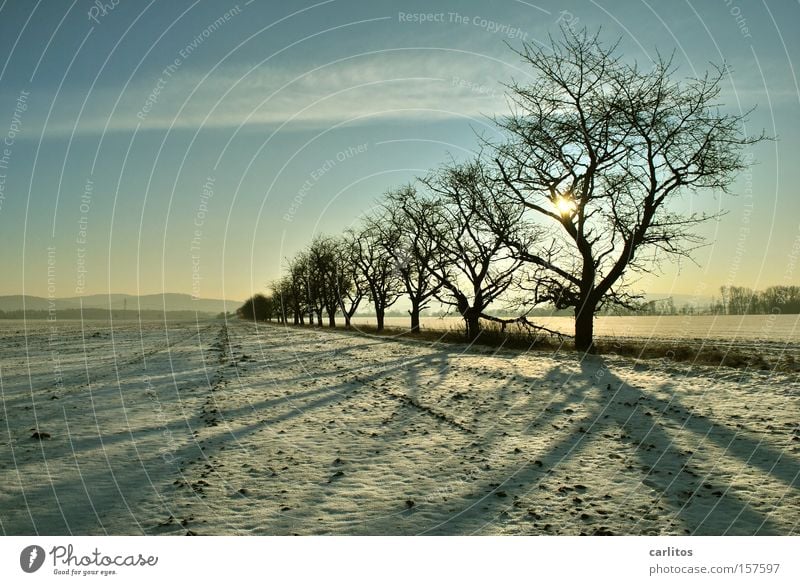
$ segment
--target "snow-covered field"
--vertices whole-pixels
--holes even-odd
[[[758,342],[776,344],[800,344],[800,314],[769,314],[765,315],[683,316],[600,316],[595,319],[595,334],[602,337],[692,341],[707,340],[725,340],[736,343],[747,343]],[[456,316],[441,317],[423,317],[420,324],[423,328],[434,330],[463,329],[463,318]],[[574,331],[574,318],[566,316],[543,317],[538,316],[530,318],[536,324],[569,334]],[[409,328],[409,317],[387,317],[386,326]],[[374,325],[376,318],[368,316],[356,316],[353,322],[357,324]]]
[[[593,357],[580,361],[575,354],[520,353],[372,337],[325,330],[288,329],[237,322],[206,321],[197,323],[154,323],[58,322],[53,332],[48,322],[0,322],[0,531],[12,534],[800,534],[800,382],[797,375],[654,362],[645,366],[620,357]]]

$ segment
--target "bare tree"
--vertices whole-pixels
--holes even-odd
[[[726,311],[726,314],[733,315],[743,315],[752,313],[756,306],[758,295],[753,289],[744,287],[734,286],[723,286],[719,288]]]
[[[293,291],[293,284],[290,276],[285,276],[271,284],[273,304],[279,323],[288,324],[288,320],[290,313],[293,317],[296,325],[298,320],[299,309]]]
[[[760,310],[764,313],[785,313],[796,314],[800,313],[800,286],[785,285],[783,286],[778,285],[769,287],[759,294],[760,300]]]
[[[304,251],[294,257],[289,263],[289,280],[291,284],[291,298],[293,306],[293,319],[295,325],[304,325],[304,315],[308,315],[309,325],[314,326],[315,315],[318,315],[318,323],[321,327],[321,319],[322,309],[317,290],[317,286],[311,270],[308,254]]]
[[[398,189],[387,191],[381,214],[369,220],[370,229],[377,234],[384,248],[391,258],[396,272],[412,307],[409,309],[411,332],[418,332],[420,328],[420,313],[429,306],[431,299],[441,290],[441,285],[430,272],[430,267],[434,264],[438,249],[437,240],[426,230],[417,229],[416,218],[423,218],[433,211],[434,205],[420,196],[413,185],[407,185]]]
[[[360,250],[357,240],[352,232],[347,232],[338,242],[336,251],[337,255],[336,287],[339,306],[345,320],[345,327],[350,330],[352,317],[369,291],[368,281],[359,267],[358,257]]]
[[[670,204],[683,194],[710,189],[725,191],[748,162],[741,149],[764,138],[742,135],[746,115],[722,113],[716,105],[725,69],[683,82],[674,80],[676,71],[671,59],[658,58],[648,70],[621,61],[615,44],[608,46],[586,31],[576,32],[564,28],[560,40],[551,39],[549,48],[526,43],[518,53],[536,75],[534,83],[510,85],[511,114],[497,120],[509,140],[496,148],[496,163],[512,198],[540,224],[553,226],[552,238],[539,250],[519,250],[523,259],[542,270],[538,300],[549,300],[558,308],[574,308],[576,349],[593,351],[593,317],[604,303],[630,304],[624,277],[627,272],[651,272],[665,256],[688,256],[702,241],[693,228],[715,216],[702,213],[687,213]]]
[[[437,252],[429,261],[428,269],[438,282],[441,290],[435,294],[441,302],[454,306],[465,321],[467,338],[472,341],[479,335],[481,318],[489,306],[504,295],[515,282],[521,263],[520,259],[508,245],[508,241],[520,241],[520,211],[499,196],[496,189],[504,189],[503,185],[490,176],[479,158],[463,164],[450,164],[422,180],[438,198],[436,204],[419,205],[418,213],[410,214],[416,228],[436,243]]]
[[[356,264],[367,285],[369,299],[375,310],[377,321],[377,331],[384,330],[386,309],[395,303],[402,293],[401,283],[394,266],[393,260],[382,244],[379,232],[370,226],[375,222],[367,219],[363,228],[355,232],[350,232],[349,236],[355,243],[357,253],[353,256]]]
[[[341,273],[339,263],[339,257],[336,240],[321,236],[314,239],[307,250],[309,291],[313,298],[313,304],[317,308],[319,317],[318,322],[321,326],[321,311],[324,310],[328,317],[329,327],[336,327],[335,316],[340,307],[340,287],[344,284],[340,282]]]

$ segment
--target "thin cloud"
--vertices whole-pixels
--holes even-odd
[[[205,72],[179,69],[169,74],[132,82],[113,114],[110,110],[119,97],[119,90],[109,87],[99,88],[89,98],[89,105],[76,125],[75,117],[85,96],[74,91],[60,95],[47,129],[49,135],[77,133],[96,133],[104,130],[123,131],[175,128],[236,127],[242,124],[276,126],[288,122],[286,129],[330,126],[351,119],[378,119],[483,117],[507,110],[502,83],[511,77],[511,67],[505,73],[494,59],[466,55],[426,57],[403,54],[382,54],[361,58],[356,58],[305,70],[266,67],[253,70],[240,66],[221,68],[207,76]]]

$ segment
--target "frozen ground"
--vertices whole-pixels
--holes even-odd
[[[301,330],[234,322],[210,321],[184,324],[137,323],[61,322],[53,332],[45,322],[0,322],[0,531],[9,534],[795,534],[800,533],[800,382],[797,375],[657,363],[643,367],[621,357],[578,359],[574,354],[514,353],[362,336],[324,330]]]

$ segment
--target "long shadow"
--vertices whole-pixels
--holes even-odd
[[[405,383],[404,387],[410,398],[418,400],[419,396],[420,384],[419,373],[422,367],[433,367],[437,374],[437,378],[438,383],[442,383],[446,378],[450,365],[450,353],[445,351],[441,351],[416,358],[405,358]],[[432,380],[428,381],[437,384]]]
[[[542,401],[539,395],[534,392],[530,396],[528,403],[532,411],[539,407],[538,416],[528,427],[529,433],[533,433],[535,427],[542,424],[552,424],[565,408],[583,405],[587,402],[587,393],[593,388],[593,382],[588,382],[583,377],[584,372],[581,372],[581,376],[571,375],[563,381],[557,391],[561,398],[557,400],[550,399],[546,402]],[[533,386],[546,382],[551,382],[550,377],[554,375],[563,376],[563,372],[559,369],[554,368],[547,372],[542,379],[532,379],[526,376],[521,376]]]
[[[220,404],[220,426],[211,433],[205,433],[203,443],[189,438],[184,444],[170,452],[176,463],[168,464],[159,455],[139,453],[142,458],[137,460],[133,447],[125,450],[134,460],[112,458],[107,465],[88,473],[88,467],[81,469],[82,480],[88,488],[88,493],[82,488],[76,475],[53,480],[53,486],[25,487],[28,500],[38,503],[39,508],[50,508],[54,512],[42,515],[34,514],[38,526],[47,526],[47,534],[93,534],[103,532],[94,515],[95,508],[101,519],[114,517],[117,528],[125,517],[129,518],[129,527],[124,533],[146,533],[154,529],[153,518],[141,519],[136,517],[137,504],[151,495],[154,490],[157,498],[164,500],[164,517],[176,511],[169,509],[168,485],[178,473],[178,467],[198,460],[205,461],[224,452],[223,448],[239,447],[239,443],[248,436],[262,429],[348,398],[361,391],[378,391],[368,385],[383,377],[433,358],[430,354],[413,358],[402,358],[381,364],[377,371],[331,385],[284,397],[269,399],[230,411]],[[259,421],[243,427],[229,428],[224,420],[250,413],[262,413],[266,415]],[[116,433],[102,436],[103,447],[124,446],[125,441],[131,441],[131,434],[127,428]],[[205,414],[194,411],[193,416],[185,418],[183,424],[169,425],[174,429],[183,425],[189,432],[206,427]],[[316,396],[316,400],[292,408],[286,412],[269,417],[270,411],[279,404],[288,403],[290,408],[294,399]],[[89,448],[97,448],[102,440],[98,437],[88,437],[74,441],[75,452],[79,454]],[[21,516],[19,522],[13,526],[7,523],[4,529],[17,534],[33,533],[33,526]],[[61,506],[66,511],[66,522],[55,512],[57,505],[43,505],[57,496]],[[143,486],[143,468],[151,471],[156,484]],[[133,438],[146,436],[148,429],[135,429]],[[149,430],[155,433],[163,429],[153,425]]]
[[[372,464],[382,462],[385,453],[393,453],[393,437],[399,437],[414,426],[413,422],[419,417],[431,416],[443,424],[453,424],[453,420],[444,420],[435,405],[428,404],[418,391],[420,373],[430,374],[432,370],[438,374],[433,378],[426,376],[427,381],[437,385],[444,381],[449,371],[450,359],[454,352],[447,346],[435,349],[415,343],[409,349],[423,353],[416,355],[405,355],[389,362],[379,364],[380,369],[364,376],[360,374],[352,383],[359,387],[347,397],[366,392],[377,394],[385,391],[385,396],[398,399],[396,413],[404,409],[407,416],[390,417],[390,421],[385,422],[379,431],[379,437],[374,439],[376,447],[380,446],[381,455],[374,451],[366,465],[353,473],[369,473]],[[376,532],[365,527],[386,521],[396,521],[398,514],[390,512],[373,516],[364,509],[350,517],[342,516],[336,519],[338,527],[333,533],[355,534]],[[314,526],[319,509],[315,506],[305,506],[288,513],[296,524],[307,529]],[[331,497],[337,498],[341,496],[340,488],[331,484],[311,487],[307,493],[310,502],[314,502]],[[393,385],[402,388],[401,392],[392,391]],[[397,528],[385,532],[389,534],[398,534]],[[375,361],[363,369],[376,368]],[[353,492],[352,497],[356,498],[360,495]],[[362,429],[353,429],[358,434]],[[375,384],[383,380],[383,385]]]
[[[104,534],[111,518],[117,532],[123,525],[125,534],[145,534],[149,520],[136,517],[141,502],[152,496],[152,489],[157,499],[163,499],[162,491],[168,479],[173,479],[178,465],[166,462],[160,455],[151,452],[137,460],[133,445],[129,445],[125,457],[106,454],[99,455],[100,467],[84,458],[75,459],[72,453],[64,454],[65,464],[75,465],[75,470],[58,477],[51,477],[47,485],[30,486],[23,483],[26,501],[32,504],[31,513],[36,529],[28,515],[21,510],[15,510],[17,518],[12,524],[13,517],[4,518],[6,533],[19,535],[39,533],[50,535],[83,535]],[[177,451],[178,456],[193,457],[203,453],[192,443]],[[144,466],[155,483],[147,483],[142,470]],[[104,447],[110,444],[104,436]],[[33,459],[41,464],[42,458]],[[108,456],[108,463],[102,458]],[[123,430],[119,435],[127,435]]]
[[[391,362],[383,363],[378,370],[369,374],[359,373],[355,379],[345,380],[331,386],[326,386],[298,394],[269,399],[255,403],[251,403],[233,410],[227,409],[223,410],[224,420],[232,420],[239,416],[250,413],[269,412],[269,408],[285,403],[292,407],[290,411],[279,415],[267,416],[255,423],[241,427],[236,428],[234,436],[238,438],[257,431],[264,427],[286,421],[309,412],[326,406],[337,401],[346,399],[363,390],[374,392],[381,390],[377,388],[367,388],[370,384],[395,372],[402,371],[417,364],[425,363],[433,358],[429,354],[412,358],[397,359]],[[304,403],[296,406],[292,403],[300,396],[306,397],[320,395],[320,397],[309,403]]]
[[[236,393],[235,389],[209,392],[210,388],[206,390],[210,397],[214,398],[214,405],[220,409],[219,432],[206,438],[209,443],[218,443],[225,435],[229,435],[229,441],[236,441],[264,427],[282,422],[323,407],[334,402],[346,399],[370,384],[397,371],[401,371],[417,363],[424,363],[436,356],[424,355],[413,358],[403,358],[383,363],[377,371],[367,375],[361,374],[361,369],[367,369],[369,366],[348,371],[338,370],[333,371],[337,376],[357,374],[355,379],[350,378],[333,385],[324,385],[317,388],[247,404],[234,409],[226,408],[224,402],[227,393]],[[275,406],[288,405],[291,410],[283,414],[263,417],[256,423],[230,430],[225,430],[226,422],[231,422],[241,416],[261,413],[268,414]],[[205,427],[207,414],[195,412],[192,417],[184,418],[182,425],[190,432]],[[129,431],[102,436],[102,441],[106,446],[132,439]],[[94,447],[101,439],[95,436],[74,440],[74,446],[78,452],[84,447]],[[153,426],[149,428],[135,430],[135,436],[145,435],[150,431],[156,432],[162,430],[163,426]],[[311,402],[296,404],[298,400],[316,396],[318,398]],[[376,387],[367,391],[379,391]]]
[[[581,415],[592,419],[592,433],[563,432],[564,436],[523,464],[511,460],[477,476],[467,487],[468,492],[450,499],[447,507],[462,510],[456,514],[440,512],[441,522],[428,528],[430,533],[458,534],[481,531],[493,517],[499,516],[508,506],[508,501],[497,497],[498,490],[532,489],[549,482],[549,472],[579,454],[600,431],[613,430],[628,452],[633,445],[638,462],[648,470],[643,476],[643,483],[659,494],[661,499],[695,534],[760,533],[778,534],[777,528],[768,518],[741,500],[730,486],[713,477],[714,484],[719,484],[719,495],[702,491],[703,473],[690,454],[676,447],[671,436],[659,423],[659,418],[680,424],[683,429],[715,443],[746,464],[752,465],[796,489],[800,467],[795,459],[706,418],[691,414],[676,399],[666,400],[627,385],[602,358],[587,358],[580,363],[580,374],[571,378],[568,394],[537,415],[532,412],[540,426],[564,416],[560,410],[571,405],[582,405]],[[383,363],[374,372],[336,370],[335,375],[350,374],[348,378],[335,384],[258,402],[233,409],[221,408],[220,428],[204,436],[203,447],[191,439],[172,453],[176,461],[182,462],[219,455],[223,448],[271,425],[284,422],[363,392],[380,392],[372,383],[393,374],[401,373],[410,389],[418,388],[420,372],[429,372],[433,362],[439,373],[439,382],[444,380],[453,350],[396,359]],[[79,490],[73,478],[56,483],[56,493],[64,494],[63,506],[71,511],[69,519],[88,513],[86,494]],[[143,497],[149,486],[142,484],[141,465],[114,466],[120,482],[130,494],[134,514],[137,497]],[[109,485],[109,493],[101,499],[104,512],[118,511],[125,507],[114,487]],[[225,421],[252,414],[264,414],[264,418],[245,426],[226,429]],[[564,376],[557,365],[542,377],[525,377],[518,373],[520,381],[532,387],[554,376]],[[26,492],[31,501],[53,499],[53,489],[49,485]],[[88,485],[106,485],[111,481],[106,468],[84,478]],[[612,387],[598,399],[586,399],[595,382]],[[197,413],[185,421],[189,431],[205,426],[204,415]],[[142,464],[147,468],[164,466],[156,454]],[[686,474],[697,488],[686,491],[686,481],[676,481],[677,474]],[[487,450],[497,438],[492,434],[481,437]],[[291,409],[287,412],[270,414],[273,408],[286,403]],[[386,519],[387,533],[396,533],[397,525]],[[310,403],[292,405],[293,400],[315,398]],[[524,488],[515,488],[512,484],[524,483]],[[532,405],[537,400],[534,394],[530,399]],[[75,526],[86,526],[86,519]]]
[[[450,499],[446,507],[459,509],[456,513],[442,513],[442,520],[426,529],[422,534],[439,534],[446,535],[479,533],[506,511],[508,504],[496,495],[514,490],[513,486],[523,485],[526,493],[538,488],[555,489],[551,486],[545,486],[545,482],[549,482],[551,473],[567,460],[578,455],[591,439],[587,433],[564,432],[564,437],[549,447],[547,451],[530,454],[528,459],[523,462],[515,459],[504,465],[496,461],[489,472],[475,466],[475,472],[470,476],[471,482],[463,487],[469,494]],[[537,412],[531,412],[534,418],[528,426],[529,431],[535,426],[546,427],[562,416],[561,407],[570,404],[586,404],[585,395],[592,384],[582,384],[571,389],[570,394],[555,404],[551,402]],[[553,368],[539,378],[527,376],[521,376],[526,386],[535,386],[547,380],[554,374],[564,375],[560,368]],[[481,435],[479,440],[485,451],[490,451],[496,432]],[[534,394],[529,402],[537,401]]]
[[[431,361],[443,360],[447,352],[441,352],[410,357],[404,357],[379,364],[378,369],[370,373],[362,372],[360,367],[355,377],[334,384],[303,393],[304,397],[317,396],[312,402],[295,405],[298,394],[269,399],[233,410],[225,409],[221,411],[222,419],[220,426],[221,430],[213,435],[204,435],[202,457],[206,459],[224,452],[223,450],[233,445],[238,446],[246,438],[277,424],[288,421],[366,392],[374,393],[382,390],[373,383],[394,374],[406,372],[410,369],[428,369]],[[268,415],[248,425],[225,429],[225,421],[245,414],[261,414]],[[302,510],[294,510],[289,514],[301,524],[305,516],[312,513],[311,508]],[[268,416],[271,410],[279,404],[287,404],[290,409],[285,412]],[[178,459],[187,458],[199,452],[190,450],[189,455],[177,454]],[[202,424],[199,414],[189,425],[194,426]],[[320,493],[316,492],[312,495],[316,499],[320,497]]]
[[[608,374],[602,379],[618,389],[616,399],[624,404],[647,405],[632,408],[628,414],[622,409],[609,409],[610,421],[626,431],[622,440],[637,447],[636,454],[641,464],[651,470],[644,483],[659,492],[664,500],[683,518],[693,534],[725,534],[729,533],[750,534],[762,533],[779,534],[776,525],[737,496],[735,491],[729,484],[720,486],[720,480],[713,478],[717,491],[702,493],[701,485],[702,471],[694,471],[691,453],[682,452],[649,409],[657,410],[660,417],[680,424],[683,430],[712,441],[743,462],[754,465],[769,475],[795,487],[800,468],[795,460],[740,433],[734,433],[724,426],[704,417],[689,414],[687,418],[680,417],[675,411],[688,411],[676,398],[666,400],[648,394],[626,384],[614,374],[603,359],[599,358],[593,366],[588,359],[581,364],[584,371],[597,367],[598,362]],[[688,493],[675,478],[676,473],[690,474],[697,487]],[[698,505],[697,498],[711,500],[714,504]],[[757,452],[760,456],[754,462],[752,455]],[[703,508],[699,515],[693,508]]]
[[[486,481],[469,484],[469,491],[476,495],[463,498],[461,512],[454,514],[442,512],[443,520],[424,532],[434,534],[460,534],[472,531],[475,517],[473,510],[481,506],[495,504],[497,500],[495,494],[511,481],[531,484],[545,476],[546,472],[568,456],[579,452],[585,439],[585,435],[570,435],[574,440],[565,442],[546,455],[538,456],[499,478],[494,471],[487,473],[479,469],[478,464],[471,460],[461,462],[473,468],[466,472],[467,476],[474,475]],[[520,392],[519,387],[536,388],[554,372],[562,375],[561,371],[553,370],[541,378],[525,375],[515,366],[512,372],[506,372],[506,379],[494,388],[492,396],[483,396],[482,400],[493,400],[511,410],[520,408],[520,404],[507,404],[512,392]],[[496,359],[498,355],[479,350],[456,351],[452,350],[441,352],[438,367],[438,383],[445,382],[447,374],[451,373],[452,355]],[[588,387],[581,385],[570,390],[571,394],[551,408],[547,402],[535,422],[545,424],[561,416],[558,404],[573,404],[583,400]],[[396,515],[371,522],[370,534],[396,534],[404,530]],[[480,453],[489,452],[495,439],[499,439],[500,426],[493,424],[489,430],[483,429],[480,434],[470,439],[474,446],[481,446]],[[418,369],[410,368],[406,373],[406,380],[409,392],[418,387]],[[510,362],[520,355],[516,352],[509,352],[500,356]],[[465,475],[463,471],[456,474],[461,478],[447,483],[465,485],[467,480],[461,477]],[[421,344],[412,340],[403,340],[399,343],[406,343],[418,350]],[[446,507],[458,506],[457,497],[448,501]],[[462,379],[463,388],[469,395],[468,379]],[[461,454],[453,453],[451,457],[458,465]],[[534,395],[528,399],[532,403],[538,399]]]
[[[689,452],[682,452],[659,422],[658,416],[680,423],[686,431],[711,440],[745,463],[752,464],[764,472],[796,489],[800,468],[795,460],[778,451],[702,417],[691,416],[685,421],[679,413],[686,410],[678,401],[661,399],[625,384],[602,358],[587,358],[580,363],[582,383],[557,404],[559,408],[578,398],[583,406],[585,418],[593,421],[587,433],[570,432],[550,446],[545,453],[535,455],[535,461],[522,465],[511,463],[482,476],[468,486],[468,492],[456,502],[448,501],[448,508],[457,507],[460,511],[427,530],[428,533],[459,534],[481,531],[508,508],[506,501],[493,497],[502,488],[511,490],[512,484],[523,483],[527,492],[547,481],[548,473],[576,456],[599,433],[610,430],[617,431],[615,435],[605,432],[604,437],[618,436],[622,444],[635,447],[635,454],[643,470],[643,483],[651,488],[693,534],[781,534],[774,522],[740,498],[727,482],[717,477],[704,474]],[[585,400],[585,396],[594,382],[609,388],[600,399]],[[552,407],[550,412],[541,416],[539,423],[551,422],[559,413]],[[491,509],[491,513],[477,512],[478,507]],[[551,373],[561,373],[555,368],[541,379],[547,379]],[[712,488],[703,487],[709,481],[714,483]]]
[[[740,430],[734,431],[722,424],[718,424],[703,415],[693,413],[675,398],[665,401],[648,397],[651,402],[655,400],[657,404],[665,406],[661,414],[680,424],[684,430],[690,431],[709,440],[743,463],[760,469],[765,473],[773,476],[794,489],[800,488],[800,463],[788,453],[774,449],[759,439],[752,437],[750,433]],[[631,399],[638,399],[641,394],[632,396]],[[669,391],[669,387],[662,387],[662,390]],[[678,414],[682,410],[685,416]]]
[[[367,342],[354,345],[327,349],[322,349],[311,351],[299,350],[291,346],[281,346],[277,344],[266,349],[274,349],[284,353],[289,353],[287,357],[276,359],[272,356],[267,360],[264,356],[264,347],[258,347],[258,352],[262,354],[262,359],[257,360],[256,363],[275,368],[283,367],[296,364],[301,365],[308,363],[313,363],[318,359],[331,357],[332,353],[335,357],[355,351],[362,351],[377,344],[374,342]]]

